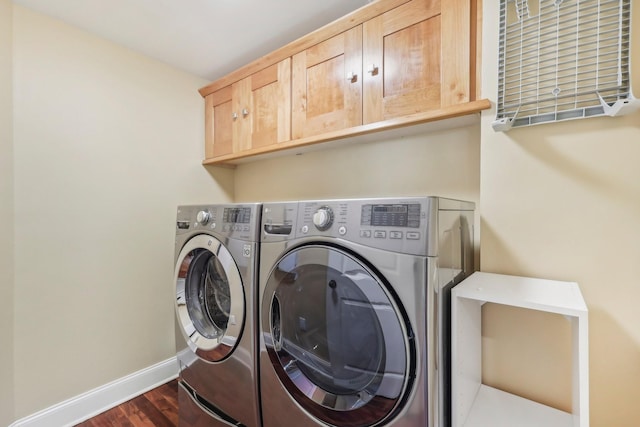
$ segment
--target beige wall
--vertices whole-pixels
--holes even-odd
[[[507,133],[495,133],[490,125],[495,116],[495,111],[486,111],[482,119],[481,184],[481,269],[489,271],[579,282],[589,310],[591,425],[595,427],[630,427],[640,425],[640,313],[638,309],[640,272],[640,113],[618,118],[598,118],[514,129]],[[484,365],[485,382],[570,410],[570,347],[566,346],[570,330],[565,319],[492,306],[486,308],[484,331],[485,356],[492,356]],[[496,60],[498,0],[484,0],[483,95],[495,103],[496,83]],[[636,32],[632,53],[636,72],[640,68],[639,31]],[[640,1],[633,0],[635,29],[640,31]]]
[[[214,170],[214,179],[200,164],[203,153],[203,105],[197,89],[206,82],[22,7],[14,6],[15,113],[14,117],[15,181],[15,417],[22,417],[175,355],[171,277],[172,273],[175,209],[178,204],[231,200],[233,189],[233,171]]]
[[[453,197],[477,202],[479,198],[479,147],[478,140],[479,126],[477,120],[466,120],[462,126],[447,130],[429,131],[416,135],[397,137],[387,140],[345,145],[343,141],[341,146],[297,155],[291,154],[282,157],[240,165],[236,170],[235,183],[236,201],[263,200],[292,200],[310,198],[368,197],[385,196],[434,195]]]
[[[13,260],[14,243],[13,236],[13,168],[12,101],[12,4],[10,0],[0,0],[0,425],[8,425],[13,417],[13,276],[14,269]]]

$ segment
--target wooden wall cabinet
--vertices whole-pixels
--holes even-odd
[[[222,156],[240,156],[245,151],[290,140],[291,100],[291,74],[290,59],[286,58],[278,63],[257,72],[252,75],[205,96],[205,154],[207,159],[215,159]]]
[[[364,125],[428,111],[444,109],[476,100],[476,81],[477,77],[476,50],[478,28],[476,24],[477,2],[468,0],[413,0],[364,23],[363,27],[364,101]]]
[[[294,140],[361,125],[362,121],[362,25],[358,26],[335,36],[293,56],[293,100],[292,133]]]
[[[378,0],[284,47],[201,89],[206,101],[206,164],[234,163],[247,157],[405,126],[474,113],[490,107],[488,100],[477,100],[478,0]]]
[[[441,34],[440,1],[412,1],[368,21],[363,24],[363,63],[365,67],[363,78],[364,90],[363,123],[367,124],[440,108],[441,104]]]

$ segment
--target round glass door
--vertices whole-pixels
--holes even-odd
[[[383,282],[363,263],[347,252],[333,247],[321,245],[310,245],[295,249],[279,260],[267,280],[263,305],[262,329],[267,349],[273,366],[283,385],[297,402],[310,413],[326,423],[343,427],[351,426],[374,425],[390,418],[396,413],[413,377],[413,349],[409,331],[401,313]]]
[[[245,313],[245,304],[242,283],[238,269],[229,251],[213,236],[199,235],[188,241],[179,254],[176,267],[176,311],[179,324],[190,348],[200,357],[209,361],[221,361],[233,351],[242,331]]]

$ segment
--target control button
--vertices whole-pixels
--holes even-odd
[[[216,224],[215,222],[211,224],[210,227],[211,229],[215,229],[216,228]]]
[[[338,231],[340,235],[344,236],[345,235],[347,231],[346,227],[342,226],[340,227],[339,227]]]
[[[390,239],[402,239],[403,235],[404,234],[400,231],[390,231]]]
[[[419,240],[420,238],[420,232],[407,232],[406,234],[406,238],[412,240]]]
[[[201,223],[202,225],[206,225],[211,219],[211,214],[207,211],[198,211],[196,218],[197,222]]]
[[[303,234],[307,234],[309,230],[309,227],[306,225],[304,225],[301,230]]]
[[[250,227],[248,226],[244,226],[243,229],[243,231],[250,231]]]
[[[333,210],[328,206],[324,206],[317,209],[312,218],[313,223],[319,231],[324,231],[329,229],[333,222]]]
[[[223,231],[225,232],[230,230],[230,226],[228,225],[224,225],[223,227]]]
[[[375,231],[374,232],[374,238],[386,238],[386,231],[377,230]]]
[[[371,230],[361,230],[360,233],[360,237],[367,238],[371,238]]]

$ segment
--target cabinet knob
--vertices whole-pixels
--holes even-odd
[[[346,79],[348,81],[354,82],[357,78],[357,74],[352,71],[351,71],[347,74]]]
[[[249,113],[248,109],[244,108],[242,111],[243,118],[244,117],[245,117],[250,114]]]
[[[238,117],[238,116],[237,112],[233,112],[232,115],[232,119],[235,121]]]
[[[374,75],[378,74],[378,66],[377,66],[374,64],[370,64],[367,69],[367,73]]]

